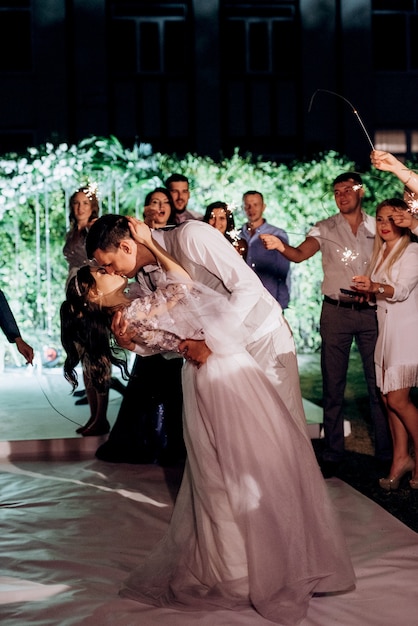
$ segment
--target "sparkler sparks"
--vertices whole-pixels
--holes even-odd
[[[342,252],[341,261],[346,265],[348,265],[353,262],[358,258],[359,254],[359,253],[353,250],[349,249],[345,247],[343,251]],[[339,254],[342,250],[336,250]]]
[[[414,217],[418,217],[418,199],[416,198],[416,194],[413,192],[409,191],[405,192],[405,200],[408,206],[408,212],[412,214]]]
[[[88,183],[82,190],[89,199],[90,201],[94,197],[98,198],[98,183],[89,181]]]

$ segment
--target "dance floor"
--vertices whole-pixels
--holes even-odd
[[[0,622],[2,626],[66,626],[75,625],[98,626],[236,626],[256,626],[271,623],[250,610],[183,613],[169,609],[158,609],[120,598],[117,592],[123,580],[163,534],[169,521],[181,474],[181,468],[164,468],[148,465],[109,464],[96,460],[93,454],[100,440],[69,437],[65,440],[51,439],[47,447],[44,440],[4,441],[0,447],[1,534],[0,539]],[[335,477],[326,481],[331,497],[340,516],[357,576],[357,588],[348,594],[313,598],[302,626],[416,626],[418,622],[418,535],[377,505]],[[3,401],[3,374],[0,392],[2,398],[1,419],[8,411]]]

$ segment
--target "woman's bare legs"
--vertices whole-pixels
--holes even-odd
[[[107,412],[109,397],[109,391],[100,394],[91,384],[91,383],[85,375],[84,380],[87,398],[91,413],[91,415],[85,426],[77,430],[78,433],[84,436],[96,436],[106,434],[110,431],[110,425],[107,419]]]
[[[413,471],[413,477],[418,477],[418,465],[417,461],[418,441],[418,411],[411,399],[410,394],[410,388],[406,388],[387,393],[383,398],[387,409],[389,424],[392,436],[393,444],[393,461],[388,479],[382,479],[388,481],[392,480],[392,488],[397,488],[401,477],[409,471]],[[415,460],[413,463],[409,453],[409,447],[412,442]]]

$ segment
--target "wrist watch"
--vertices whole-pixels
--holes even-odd
[[[384,286],[380,285],[378,288],[378,293],[383,294],[384,292]]]

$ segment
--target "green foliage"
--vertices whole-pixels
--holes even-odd
[[[267,207],[265,216],[268,221],[287,230],[292,245],[300,243],[311,225],[336,212],[331,185],[336,175],[355,168],[352,162],[332,151],[320,155],[314,160],[287,165],[263,161],[250,155],[242,156],[237,148],[231,158],[222,158],[218,161],[190,153],[183,159],[152,152],[151,146],[141,144],[128,151],[116,138],[91,137],[74,146],[48,144],[40,148],[30,148],[24,156],[7,155],[0,159],[0,242],[2,257],[0,284],[7,296],[24,335],[39,350],[44,343],[59,345],[59,308],[64,296],[64,287],[67,269],[62,253],[68,218],[68,199],[73,191],[90,181],[98,184],[102,211],[142,216],[143,201],[148,191],[162,184],[172,172],[181,172],[190,179],[192,196],[190,207],[203,214],[207,204],[216,200],[226,201],[234,211],[236,224],[239,228],[246,220],[241,207],[242,194],[249,189],[262,191]],[[286,316],[294,332],[299,352],[316,352],[320,343],[318,329],[321,301],[322,259],[319,253],[304,263],[292,266],[292,298]],[[377,203],[385,198],[402,195],[402,185],[390,173],[361,172],[366,186],[365,209],[372,214]]]

